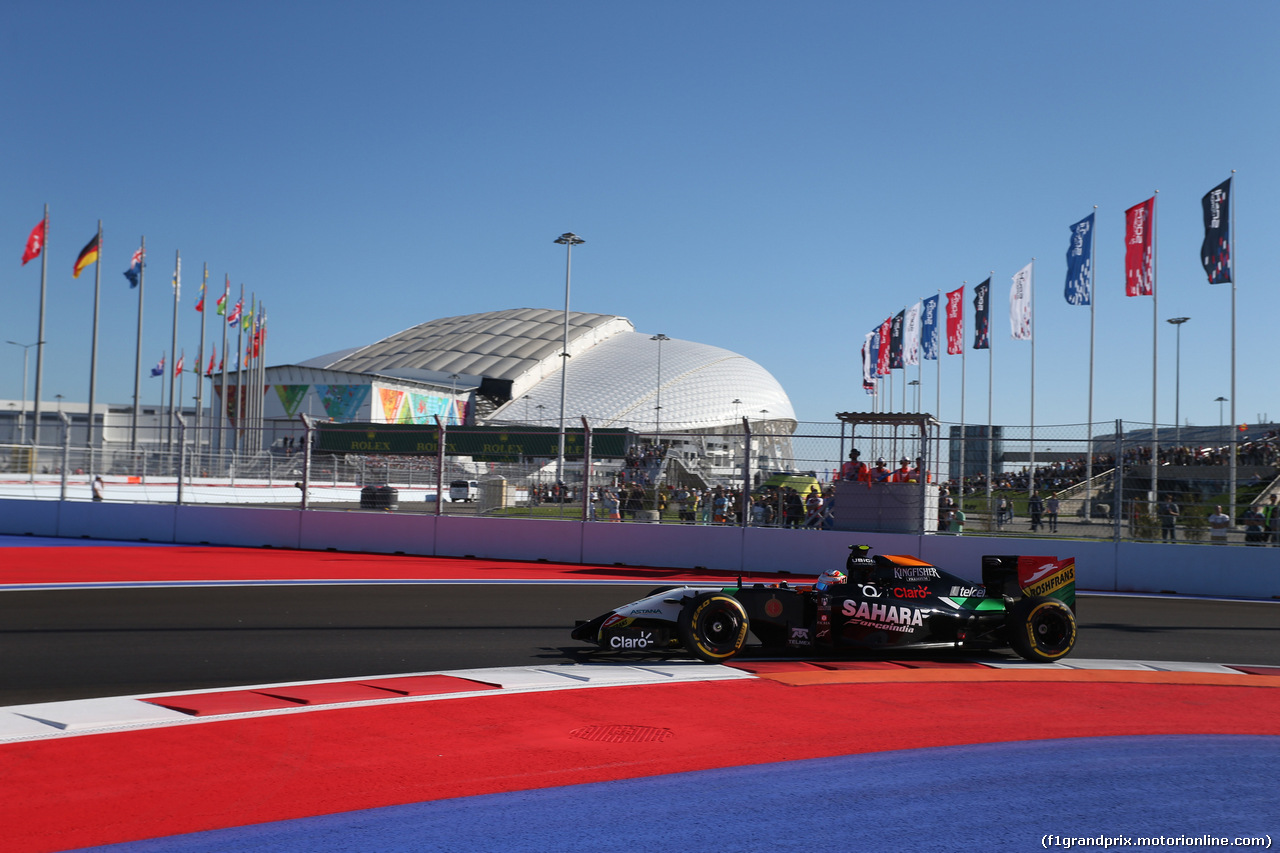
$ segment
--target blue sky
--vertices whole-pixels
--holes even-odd
[[[265,302],[272,323],[267,362],[278,365],[369,342],[432,318],[517,307],[563,307],[564,255],[554,237],[573,230],[588,241],[574,252],[572,308],[628,316],[639,330],[723,346],[757,360],[787,388],[801,421],[832,421],[835,411],[868,410],[857,356],[864,332],[912,302],[969,283],[993,276],[994,421],[1026,425],[1030,416],[1030,344],[1009,338],[1006,301],[1012,274],[1036,257],[1036,425],[1083,423],[1088,402],[1089,312],[1062,299],[1069,226],[1098,206],[1095,421],[1152,419],[1152,299],[1123,297],[1123,210],[1158,191],[1159,421],[1174,423],[1174,316],[1192,317],[1182,329],[1180,415],[1192,424],[1218,424],[1218,397],[1230,394],[1230,286],[1209,287],[1199,263],[1202,195],[1237,169],[1238,422],[1280,416],[1273,375],[1280,218],[1277,3],[771,3],[731,2],[560,5],[540,2],[8,3],[0,14],[0,66],[4,72],[0,225],[12,260],[0,264],[0,339],[36,341],[39,263],[20,266],[21,247],[48,202],[51,213],[44,397],[88,398],[93,276],[70,277],[74,256],[104,220],[98,401],[128,403],[132,396],[137,301],[122,274],[144,234],[149,254],[143,349],[144,372],[171,344],[173,254],[184,258],[179,345],[194,362],[201,316],[192,310],[203,263],[216,291],[226,275]],[[986,421],[988,353],[966,356],[966,421]],[[961,357],[943,356],[941,419],[959,421]],[[0,399],[21,398],[22,349],[0,347]],[[937,371],[932,362],[922,372],[923,409],[936,410]],[[143,379],[143,402],[159,401],[158,380]]]

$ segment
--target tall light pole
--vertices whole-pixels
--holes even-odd
[[[913,411],[919,412],[920,408],[920,394],[919,387],[921,383],[919,380],[910,380],[907,384],[913,388],[913,403],[914,407]]]
[[[1220,396],[1214,400],[1219,403],[1220,415],[1220,439],[1222,436],[1224,424],[1223,417],[1223,408],[1222,403],[1227,402],[1227,398]]]
[[[1167,322],[1175,326],[1176,331],[1175,358],[1175,446],[1181,448],[1180,431],[1180,338],[1181,325],[1192,318],[1186,317],[1169,318]]]
[[[662,343],[671,339],[664,334],[659,333],[649,339],[658,343],[657,358],[657,381],[655,415],[655,443],[659,441],[658,434],[660,434],[661,395],[662,379]]]
[[[23,349],[23,373],[22,396],[22,405],[19,422],[20,426],[20,443],[25,445],[26,394],[27,386],[27,380],[28,354],[30,347],[43,343],[43,341],[39,341],[29,344],[23,344],[9,339],[6,343],[24,348]]]
[[[558,450],[556,474],[557,483],[563,483],[563,470],[565,450],[565,416],[566,394],[567,362],[569,358],[568,343],[571,267],[571,256],[573,246],[584,243],[584,240],[571,232],[566,232],[553,241],[566,247],[565,302],[563,324],[562,359],[558,440]]]

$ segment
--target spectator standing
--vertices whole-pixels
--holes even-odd
[[[1157,510],[1162,530],[1162,541],[1176,541],[1176,523],[1180,512],[1180,508],[1171,495],[1166,495],[1165,501],[1159,504]]]
[[[1250,507],[1245,513],[1243,519],[1246,528],[1245,537],[1246,545],[1257,546],[1265,544],[1266,538],[1266,520],[1263,514],[1255,507]]]
[[[1045,502],[1045,510],[1050,533],[1056,533],[1060,506],[1060,502],[1056,494],[1052,494]]]
[[[804,525],[806,529],[820,529],[822,522],[822,517],[823,499],[816,486],[811,486],[808,494],[805,499],[805,503],[806,513]]]
[[[1028,513],[1030,517],[1031,531],[1035,532],[1043,525],[1042,518],[1044,510],[1044,501],[1039,495],[1038,491],[1033,491],[1028,501]]]
[[[104,499],[104,483],[101,476],[95,476],[92,485],[92,501],[99,502]]]
[[[1210,540],[1212,544],[1226,544],[1231,520],[1223,511],[1222,505],[1215,506],[1215,512],[1209,516],[1207,520],[1210,528]]]

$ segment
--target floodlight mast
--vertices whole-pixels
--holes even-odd
[[[566,246],[565,302],[563,320],[563,327],[560,403],[558,438],[558,450],[556,472],[557,485],[563,484],[563,473],[565,450],[565,420],[567,364],[569,358],[568,345],[572,247],[586,242],[572,232],[565,232],[553,242]]]

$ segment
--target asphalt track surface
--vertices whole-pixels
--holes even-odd
[[[581,660],[593,650],[567,636],[576,619],[587,619],[646,593],[654,584],[429,583],[323,586],[316,585],[28,590],[0,590],[0,659],[6,662],[0,705],[292,681],[531,664],[555,664]],[[1073,657],[1114,660],[1185,661],[1280,666],[1280,603],[1112,596],[1081,596],[1078,603],[1079,639]],[[637,658],[598,653],[598,660]]]
[[[1144,836],[1165,839],[1144,849],[1218,849],[1240,838],[1280,843],[1280,687],[1200,683],[873,683],[813,683],[785,674],[764,678],[721,684],[592,690],[365,707],[0,745],[0,851],[60,850],[111,839],[133,840],[99,849],[121,851],[586,851],[705,847],[725,851],[1065,849],[1123,847]],[[315,584],[37,589],[26,579],[0,590],[0,704],[517,664],[562,664],[580,659],[567,628],[654,585],[583,582]],[[1279,665],[1280,603],[1084,595],[1080,602],[1080,640],[1073,658],[1196,662]],[[673,734],[669,745],[628,745],[602,764],[593,750],[613,747],[563,741],[567,719],[654,722]],[[427,770],[436,750],[459,752],[451,775]],[[88,820],[133,828],[108,831],[76,825]],[[43,835],[14,830],[36,821],[49,828]]]

